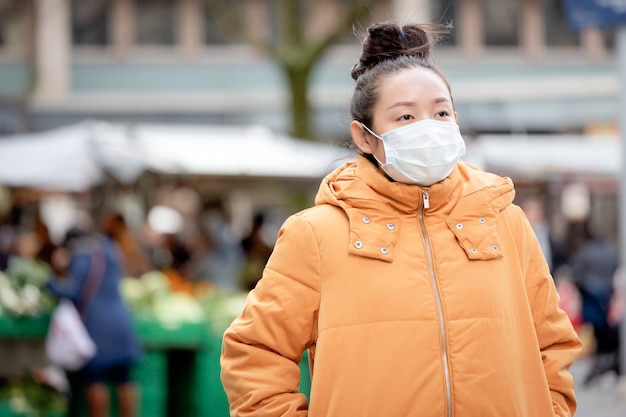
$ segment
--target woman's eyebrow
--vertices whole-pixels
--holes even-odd
[[[417,105],[414,101],[398,101],[400,102],[396,102],[389,106],[386,110],[389,110],[396,107],[412,107]],[[438,97],[433,100],[433,104],[440,104],[438,103],[446,102],[451,103],[450,99],[444,96],[440,96],[442,97]]]
[[[443,102],[451,102],[450,99],[444,96],[436,98],[433,101],[434,104],[437,104]]]
[[[399,101],[401,102],[396,102],[391,105],[386,109],[389,110],[396,107],[412,107],[416,105],[415,102],[411,101]]]

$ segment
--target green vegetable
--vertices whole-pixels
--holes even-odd
[[[45,288],[50,276],[50,270],[47,264],[41,261],[12,256],[9,260],[7,269],[3,272],[0,272],[0,311],[6,312],[15,316],[30,316],[34,317],[51,311],[56,302],[54,296]]]

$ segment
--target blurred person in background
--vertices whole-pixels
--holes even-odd
[[[142,246],[136,235],[129,227],[123,215],[116,212],[105,213],[103,224],[103,232],[117,243],[120,249],[123,258],[124,274],[125,277],[139,277],[143,274],[154,269],[154,266],[150,262],[147,252]]]
[[[37,236],[40,243],[40,247],[37,253],[36,257],[42,261],[49,265],[51,262],[52,253],[53,253],[57,246],[53,241],[48,227],[39,214],[35,217],[34,226],[34,232]]]
[[[572,276],[581,296],[582,308],[582,321],[592,326],[595,345],[593,362],[584,382],[587,386],[606,372],[613,372],[619,376],[621,375],[619,327],[617,323],[612,323],[609,317],[611,304],[615,293],[614,282],[619,263],[619,257],[616,247],[606,240],[593,232],[588,221],[579,224],[585,239],[578,251],[574,254],[572,262]]]
[[[10,191],[4,186],[0,184],[0,271],[6,270],[9,255],[12,251],[12,246],[14,234],[14,231],[9,222],[11,208],[13,203]]]
[[[223,201],[207,201],[201,216],[201,224],[208,240],[208,249],[204,261],[205,268],[204,276],[212,282],[218,291],[226,293],[241,291],[239,276],[244,259],[244,255],[240,245],[240,240],[235,235],[228,210]]]
[[[552,258],[552,241],[550,235],[550,226],[545,215],[545,210],[542,202],[538,199],[533,197],[529,197],[521,203],[521,207],[529,221],[537,237],[543,253],[550,268],[551,273],[554,273]]]
[[[265,217],[262,213],[258,213],[253,217],[253,221],[251,229],[249,233],[241,242],[242,247],[245,257],[241,278],[243,289],[246,291],[253,289],[262,275],[263,270],[272,252],[272,248],[265,240],[262,233],[265,221]]]
[[[69,230],[63,245],[53,253],[52,261],[55,271],[65,271],[58,276],[53,276],[49,283],[49,288],[57,297],[66,297],[75,303],[84,320],[87,331],[97,346],[96,356],[76,373],[68,373],[73,396],[86,394],[86,402],[90,417],[108,417],[111,405],[108,384],[115,386],[120,417],[136,417],[136,388],[130,371],[143,352],[133,326],[131,314],[120,295],[118,287],[123,275],[121,255],[117,244],[105,235],[95,232],[89,222],[84,222],[78,226]],[[70,402],[75,408],[80,402],[78,396]],[[71,408],[69,413],[72,417],[76,415],[77,410]]]
[[[17,238],[20,226],[19,223],[21,215],[21,208],[12,202],[9,208],[4,213],[0,213],[0,271],[5,270],[8,266],[8,261],[11,256],[17,253]]]
[[[352,101],[351,138],[360,151],[356,161],[343,164],[322,181],[313,207],[291,216],[284,222],[262,278],[249,294],[244,310],[225,332],[222,345],[221,376],[233,416],[418,416],[422,417],[461,416],[502,417],[573,416],[576,406],[573,377],[568,370],[581,351],[580,341],[567,315],[559,307],[555,284],[537,238],[522,210],[512,203],[515,192],[511,180],[488,173],[460,161],[465,149],[448,83],[430,56],[438,32],[426,26],[386,22],[369,26],[359,62],[351,71],[356,86]],[[299,362],[307,348],[311,370],[310,402],[299,392]]]
[[[6,269],[8,265],[8,260],[11,255],[15,252],[14,246],[15,236],[15,232],[13,227],[11,227],[0,215],[0,272]]]

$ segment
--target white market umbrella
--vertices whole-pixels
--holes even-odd
[[[102,172],[98,166],[90,148],[89,136],[86,125],[82,123],[41,133],[21,134],[0,138],[0,183],[11,186],[22,186],[69,191],[78,191],[83,190],[102,179]]]
[[[327,144],[296,139],[276,134],[266,128],[255,126],[251,127],[146,124],[133,126],[131,140],[136,148],[141,153],[146,169],[165,174],[185,174],[224,177],[260,177],[306,179],[321,178],[332,169],[345,161],[348,154],[346,149]]]
[[[621,143],[617,138],[609,137],[599,137],[576,135],[482,135],[468,145],[467,161],[488,169],[497,169],[502,172],[522,174],[529,177],[542,178],[553,175],[564,174],[590,174],[614,176],[619,175],[621,168]]]
[[[346,160],[349,154],[346,149],[323,143],[300,140],[277,134],[263,127],[214,126],[166,124],[115,124],[99,121],[87,121],[39,133],[22,134],[0,137],[0,184],[12,186],[25,186],[56,191],[82,191],[105,180],[107,173],[124,183],[130,183],[147,170],[160,174],[226,177],[256,177],[286,179],[318,179]]]
[[[126,136],[122,128],[100,122],[87,121],[43,132],[20,134],[0,137],[0,184],[60,191],[82,191],[103,181],[107,172],[124,182],[132,181],[143,171],[143,165],[133,150],[128,146]]]

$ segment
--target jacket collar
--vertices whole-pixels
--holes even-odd
[[[424,191],[428,192],[429,207],[425,212],[425,218],[432,216],[432,221],[444,221],[456,237],[459,244],[465,251],[469,259],[492,259],[502,256],[496,228],[496,220],[499,212],[512,202],[514,194],[511,180],[478,170],[462,161],[445,180],[428,187],[409,185],[392,181],[372,163],[360,155],[356,161],[346,163],[327,176],[322,183],[316,198],[316,204],[331,204],[342,208],[348,217],[350,228],[350,245],[348,249],[350,254],[392,262],[394,257],[394,250],[402,223],[402,218],[406,216],[418,216],[424,201]]]

